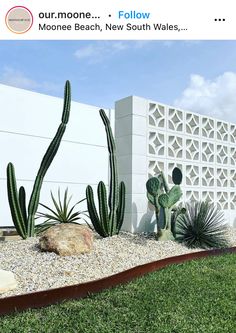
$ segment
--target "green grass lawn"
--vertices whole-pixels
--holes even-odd
[[[236,333],[236,254],[228,254],[220,256],[208,258],[172,266],[147,275],[130,283],[81,300],[66,302],[62,304],[45,308],[7,316],[0,318],[0,333],[7,333],[55,333],[59,332],[68,333],[132,333]]]

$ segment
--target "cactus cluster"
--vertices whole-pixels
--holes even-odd
[[[105,127],[106,132],[109,155],[110,176],[109,191],[108,204],[107,201],[107,193],[105,184],[101,181],[99,182],[97,190],[98,197],[99,211],[99,215],[95,206],[93,190],[91,186],[87,186],[86,191],[87,205],[90,218],[96,232],[103,237],[111,236],[119,233],[120,230],[123,223],[125,206],[125,185],[123,181],[118,185],[117,163],[116,160],[116,147],[109,120],[102,108],[99,112]]]
[[[57,152],[64,133],[69,119],[71,99],[71,92],[70,85],[69,81],[66,81],[64,95],[64,100],[63,111],[60,125],[43,158],[34,183],[32,193],[29,202],[28,206],[28,210],[26,210],[25,189],[21,186],[18,193],[15,175],[14,166],[12,163],[9,163],[7,167],[7,179],[8,199],[13,222],[19,235],[24,239],[31,237],[35,235],[35,215],[39,204],[40,192],[42,185],[43,180],[46,173],[51,163]]]
[[[171,188],[170,190],[164,175],[162,171],[154,177],[152,177],[146,182],[147,196],[149,201],[155,208],[157,227],[157,236],[159,240],[174,240],[173,229],[173,215],[183,213],[183,211],[177,209],[174,205],[178,202],[182,195],[180,185],[182,181],[182,171],[178,168],[174,168],[172,175],[172,180],[175,185]]]

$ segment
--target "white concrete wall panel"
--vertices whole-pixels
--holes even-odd
[[[31,193],[34,180],[44,154],[56,132],[61,120],[63,99],[40,94],[21,89],[0,85],[0,103],[1,107],[0,136],[1,159],[0,168],[0,226],[12,225],[7,199],[6,180],[6,168],[9,161],[14,163],[18,186],[22,185],[26,186],[28,199]],[[51,205],[50,190],[56,193],[59,186],[63,191],[67,186],[75,202],[84,197],[86,186],[90,184],[96,189],[98,182],[102,179],[107,185],[108,181],[108,157],[106,137],[104,126],[98,111],[100,108],[75,102],[72,101],[70,119],[58,151],[45,177],[42,189],[40,201]],[[113,129],[114,127],[114,110],[107,110]]]

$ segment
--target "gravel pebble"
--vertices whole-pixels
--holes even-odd
[[[15,275],[18,285],[16,289],[0,295],[0,298],[15,295],[43,290],[81,283],[102,278],[126,270],[135,266],[173,256],[199,251],[201,249],[189,249],[183,245],[173,241],[157,242],[152,235],[138,234],[134,234],[122,232],[117,236],[103,239],[96,235],[94,237],[94,248],[91,253],[78,256],[73,256],[61,257],[53,253],[41,252],[38,247],[38,238],[31,238],[26,240],[10,241],[0,242],[0,268],[12,271]],[[236,246],[236,228],[228,228],[228,235],[231,246]]]

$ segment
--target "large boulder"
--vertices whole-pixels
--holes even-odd
[[[39,245],[41,250],[45,251],[54,252],[62,256],[77,255],[89,252],[93,249],[93,234],[91,230],[87,226],[79,225],[71,223],[62,223],[51,227],[42,233],[42,235],[39,240]]]
[[[17,281],[16,281],[13,273],[9,271],[3,270],[0,269],[0,293],[4,293],[8,291],[16,288],[17,286]]]

